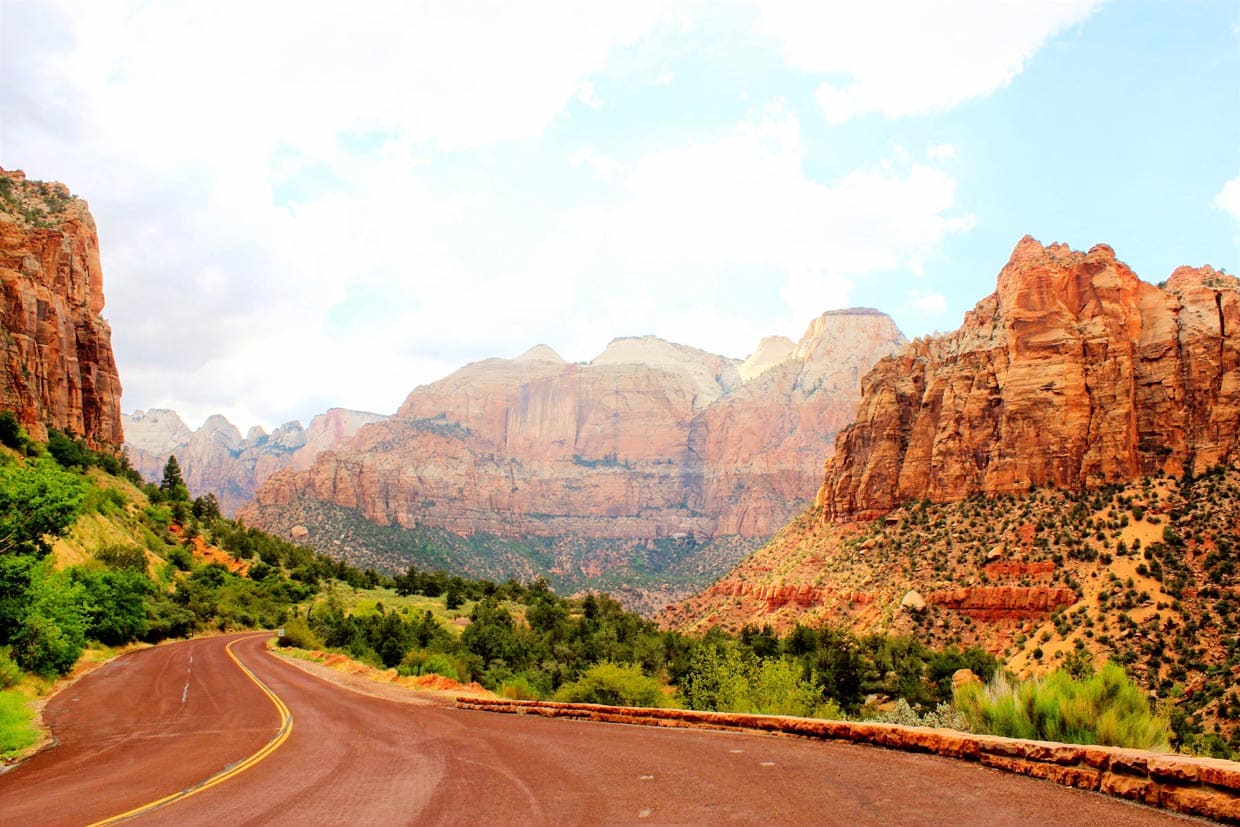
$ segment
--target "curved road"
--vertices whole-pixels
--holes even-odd
[[[44,714],[59,744],[0,777],[0,824],[84,825],[118,816],[224,773],[213,786],[132,817],[125,823],[193,825],[280,824],[496,824],[699,823],[892,825],[896,824],[1184,824],[1185,818],[952,760],[860,746],[749,734],[646,728],[464,711],[409,693],[405,702],[349,691],[264,652],[267,636],[254,634],[190,641],[137,652],[98,669],[50,701]],[[292,716],[291,727],[281,734],[281,701]],[[272,691],[274,700],[240,668],[242,663]]]

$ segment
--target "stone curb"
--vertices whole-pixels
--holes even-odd
[[[632,708],[603,705],[458,697],[455,704],[461,709],[652,726],[733,730],[780,734],[857,743],[979,762],[984,766],[1142,803],[1154,807],[1240,826],[1240,763],[1217,759],[1108,747],[1021,740],[947,730],[887,724],[672,709]]]

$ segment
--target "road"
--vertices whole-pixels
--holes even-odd
[[[246,635],[195,640],[136,652],[98,669],[50,701],[44,714],[59,744],[0,777],[0,825],[84,825],[114,817],[215,777],[214,785],[132,817],[125,823],[195,825],[286,824],[746,824],[951,825],[1184,824],[1186,819],[1107,798],[943,758],[851,745],[750,734],[647,728],[465,711],[409,693],[405,702],[355,692],[302,670],[264,650],[265,636]],[[273,699],[241,669],[242,663],[271,691]]]

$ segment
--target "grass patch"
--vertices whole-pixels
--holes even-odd
[[[0,759],[11,759],[22,751],[38,742],[40,735],[33,725],[34,712],[28,705],[25,695],[17,690],[7,690],[0,693]]]
[[[1078,680],[1061,669],[1043,678],[1015,682],[998,672],[988,685],[972,684],[962,687],[956,694],[956,705],[968,720],[973,731],[1010,737],[1082,744],[1095,744],[1160,751],[1169,750],[1169,729],[1167,721],[1152,712],[1147,698],[1140,688],[1129,680],[1122,667],[1108,663],[1098,673]]]

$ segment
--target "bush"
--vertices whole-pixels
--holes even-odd
[[[446,678],[459,681],[461,679],[460,674],[456,667],[446,655],[435,653],[427,656],[419,666],[418,675],[436,674]]]
[[[23,674],[21,668],[11,659],[8,647],[0,647],[0,689],[7,689],[17,685],[22,678]]]
[[[17,451],[24,453],[29,442],[29,438],[12,411],[0,411],[0,443]]]
[[[283,635],[279,637],[277,642],[280,647],[294,647],[309,650],[323,649],[323,643],[314,633],[306,622],[299,618],[293,618],[286,621],[283,626]]]
[[[645,676],[638,665],[623,665],[610,662],[602,662],[592,667],[576,682],[562,686],[555,696],[556,701],[638,707],[660,707],[666,705],[661,683],[656,679]]]
[[[24,670],[48,677],[66,674],[73,668],[85,645],[87,622],[84,589],[62,573],[49,575],[40,570],[33,579],[28,594],[30,601],[28,610],[13,640],[12,657]]]
[[[1169,722],[1152,714],[1145,695],[1115,663],[1109,663],[1095,674],[1078,681],[1061,669],[1043,678],[1013,682],[999,673],[987,685],[971,684],[961,687],[956,694],[955,705],[965,715],[974,731],[1011,737],[1085,744],[1095,744],[1164,751],[1169,748]]]
[[[142,548],[135,545],[127,545],[115,544],[102,547],[96,550],[94,557],[112,569],[126,569],[145,573],[147,569],[147,561],[145,552]]]
[[[539,693],[531,684],[525,675],[518,674],[502,683],[500,693],[505,699],[522,700],[537,700],[541,697]]]
[[[946,702],[939,703],[934,709],[920,714],[902,697],[891,711],[881,713],[873,719],[878,722],[914,726],[952,729],[962,731],[970,731],[969,721],[962,712]]]

